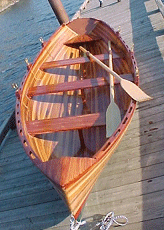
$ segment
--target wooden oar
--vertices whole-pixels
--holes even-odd
[[[114,100],[114,80],[113,75],[109,73],[110,91],[110,103],[107,109],[106,114],[106,136],[107,138],[111,136],[114,132],[121,122],[121,116],[119,107],[117,105]],[[109,51],[109,67],[112,71],[113,70],[112,55],[111,44],[110,40],[108,43]]]
[[[140,102],[152,99],[152,98],[145,93],[135,84],[127,80],[123,79],[115,72],[109,68],[109,67],[99,60],[88,51],[81,46],[79,48],[85,53],[92,59],[96,62],[103,68],[108,72],[112,74],[120,83],[121,87],[135,100],[139,102]]]

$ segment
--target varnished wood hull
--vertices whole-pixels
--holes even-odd
[[[91,190],[105,165],[116,148],[130,123],[137,103],[129,97],[121,87],[117,81],[115,81],[115,101],[119,107],[121,114],[121,122],[113,134],[110,138],[106,138],[105,112],[110,102],[109,83],[105,80],[109,75],[96,63],[92,62],[79,51],[79,45],[85,46],[91,53],[95,55],[101,60],[108,64],[108,42],[110,39],[112,46],[114,71],[138,85],[138,75],[136,75],[136,63],[133,54],[125,44],[118,33],[116,33],[107,25],[103,22],[95,19],[77,19],[60,27],[43,47],[33,64],[28,66],[28,71],[22,82],[20,87],[16,94],[17,98],[16,105],[16,115],[17,127],[20,138],[27,154],[34,163],[48,178],[52,183],[63,199],[72,213],[77,218]]]

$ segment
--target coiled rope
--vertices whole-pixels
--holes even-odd
[[[86,221],[80,221],[82,220],[78,221],[76,220],[72,214],[71,213],[70,224],[70,230],[78,230],[80,226],[84,225],[85,223],[86,225]]]
[[[120,215],[121,216],[114,216],[114,212],[109,212],[102,221],[95,225],[98,226],[100,225],[100,230],[108,230],[111,226],[114,223],[119,226],[124,226],[128,223],[128,219],[124,216]],[[120,223],[121,218],[122,220]],[[118,220],[119,218],[119,222]]]
[[[100,226],[100,230],[108,230],[113,224],[114,223],[118,226],[124,226],[128,223],[128,219],[124,216],[120,215],[118,216],[114,216],[114,212],[109,212],[102,221],[96,224],[96,226]],[[70,222],[70,230],[78,230],[80,226],[84,225],[85,223],[86,225],[86,221],[80,221],[82,220],[78,221],[76,220],[73,215],[71,215]],[[119,222],[118,220],[119,218]]]

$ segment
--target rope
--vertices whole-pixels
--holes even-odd
[[[82,220],[79,221],[75,220],[74,216],[72,215],[71,214],[70,223],[70,230],[78,230],[80,226],[81,226],[87,223],[85,222],[87,221],[80,221]]]
[[[114,223],[119,226],[124,226],[128,223],[128,219],[124,216],[120,215],[121,216],[114,216],[114,212],[109,212],[102,221],[102,222],[99,223],[95,226],[97,226],[101,225],[100,230],[108,230],[113,223]],[[120,219],[124,220],[124,223],[121,222],[116,219]]]

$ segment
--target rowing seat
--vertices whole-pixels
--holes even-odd
[[[101,78],[99,77],[100,78],[95,78],[82,80],[67,82],[62,83],[55,85],[54,84],[48,85],[36,86],[29,88],[28,95],[28,97],[39,96],[37,95],[47,94],[58,93],[60,92],[73,91],[81,89],[84,89],[98,87],[108,85],[107,81],[102,77]]]
[[[92,113],[94,114],[89,114],[77,116],[64,117],[47,119],[39,120],[27,121],[26,124],[27,130],[30,135],[34,136],[40,134],[51,133],[65,131],[75,130],[86,129],[97,126],[101,126],[105,125],[105,113]]]
[[[91,60],[87,57],[79,57],[77,58],[73,58],[60,60],[45,62],[40,66],[40,70],[46,71],[44,70],[49,69],[63,66],[67,66],[71,65],[80,64],[89,63]],[[95,55],[96,59],[97,57],[100,61],[104,61],[109,59],[109,54],[107,53],[105,54],[103,54]],[[117,54],[113,52],[113,56],[114,60],[115,58],[119,58],[121,57],[117,55]]]
[[[80,34],[72,38],[63,44],[74,48],[78,48],[81,45],[89,43],[93,43],[97,41],[99,41],[103,38],[97,36],[85,34],[80,35]]]
[[[56,93],[60,92],[73,91],[81,89],[82,90],[84,89],[97,87],[104,86],[108,85],[108,82],[102,77],[97,77],[99,78],[94,78],[81,80],[69,82],[66,82],[55,85],[54,84],[48,85],[36,86],[29,88],[28,93],[28,97],[38,96],[39,95]],[[130,81],[134,80],[131,74],[123,74],[125,75],[120,75],[121,77]],[[119,83],[115,78],[114,83],[114,84],[118,84]]]

